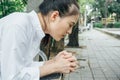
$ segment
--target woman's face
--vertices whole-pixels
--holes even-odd
[[[49,27],[48,31],[49,29],[49,34],[57,41],[61,40],[63,38],[68,34],[71,34],[73,27],[76,23],[78,21],[79,15],[76,15],[64,17],[61,18],[59,15],[59,14],[60,13],[56,14],[52,17],[51,18],[50,25],[49,23]]]

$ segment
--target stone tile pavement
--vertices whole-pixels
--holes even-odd
[[[112,36],[116,38],[120,39],[120,28],[101,28],[103,29],[96,28],[96,30],[98,30]]]
[[[65,74],[64,76],[64,80],[120,80],[120,40],[117,39],[113,37],[103,33],[95,30],[90,30],[92,31],[84,32],[81,34],[79,34],[79,43],[81,47],[82,48],[66,48],[66,50],[76,51],[77,52],[76,56],[79,62],[81,67],[79,68],[74,72],[69,74]],[[69,41],[65,41],[67,45],[67,43]]]

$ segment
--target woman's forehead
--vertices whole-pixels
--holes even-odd
[[[71,16],[68,16],[69,21],[73,22],[77,22],[77,21],[79,17],[79,15],[75,15]]]

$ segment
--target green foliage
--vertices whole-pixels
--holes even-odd
[[[103,25],[100,21],[99,23],[95,23],[94,22],[93,27],[102,28],[103,28]]]
[[[107,28],[113,28],[114,24],[113,26],[113,23],[109,23],[108,25],[107,23]]]
[[[112,13],[110,14],[114,13],[118,14],[117,15],[116,19],[117,17],[117,22],[119,20],[120,12],[120,3],[119,3],[115,1],[113,1],[110,5],[109,3],[108,9],[109,13]]]
[[[120,3],[119,2],[120,0],[114,1],[116,0],[95,0],[95,4],[94,2],[93,5],[94,10],[92,11],[96,11],[97,8],[97,12],[100,12],[103,19],[104,18],[109,17],[110,14],[115,13],[118,15],[116,17],[118,22],[120,19],[119,20],[120,14]]]
[[[114,22],[116,23],[111,23],[107,24],[107,28],[120,28],[120,22]],[[96,23],[95,24],[94,22],[93,27],[102,28],[105,26],[100,22]]]
[[[80,12],[83,13],[84,13],[85,9],[85,6],[89,4],[93,4],[94,2],[94,0],[78,0],[80,7]]]
[[[120,28],[120,22],[116,22],[113,24],[114,28]]]
[[[94,9],[93,11],[96,11],[97,8],[98,11],[96,12],[100,12],[102,17],[104,18],[105,16],[105,0],[95,0],[95,3],[92,4]]]
[[[0,3],[0,17],[3,17],[13,12],[20,12],[24,11],[24,10],[26,3],[24,2],[23,4],[23,0],[1,0]]]
[[[110,13],[114,13],[112,12],[120,14],[120,3],[114,2],[113,2],[109,5],[108,9]]]
[[[118,3],[120,3],[120,0],[117,0]]]
[[[22,0],[23,4],[26,5],[28,1],[29,0]]]
[[[120,22],[114,22],[116,23],[111,23],[107,24],[107,28],[120,28]]]

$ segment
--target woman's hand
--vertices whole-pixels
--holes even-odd
[[[63,52],[59,52],[57,56],[56,54],[56,57],[52,59],[45,62],[43,66],[40,67],[40,72],[41,76],[40,74],[41,77],[52,73],[69,73],[75,71],[75,70],[78,66],[78,64],[77,60],[74,55],[71,55],[73,54],[65,51],[61,51]]]
[[[61,51],[63,52],[59,52],[58,54],[54,59],[57,63],[57,65],[59,65],[57,69],[58,69],[58,72],[65,73],[69,73],[73,71],[75,71],[76,67],[77,69],[78,63],[76,57],[72,55],[72,53],[65,51]]]
[[[73,56],[72,53],[70,53],[66,51],[62,51],[58,53],[55,58],[56,59],[60,57],[62,57],[66,59],[71,58]]]

